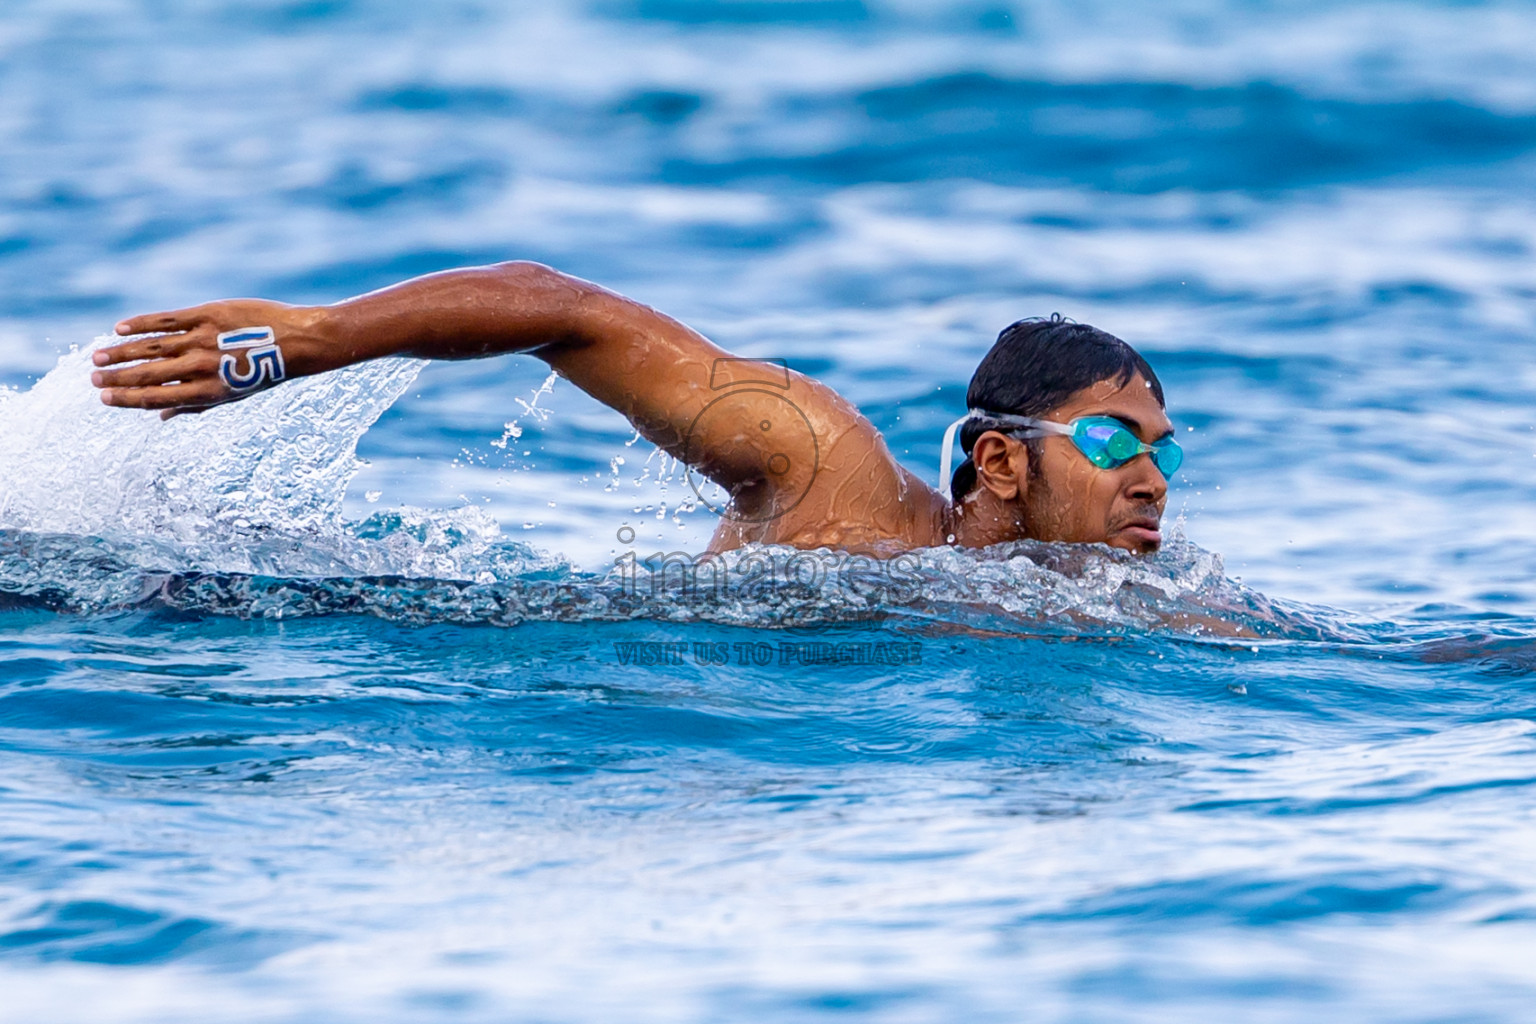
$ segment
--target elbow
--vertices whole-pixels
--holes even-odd
[[[560,312],[573,315],[592,295],[604,291],[588,282],[564,273],[541,263],[527,260],[515,260],[496,264],[482,269],[494,277],[498,285],[517,297],[520,302],[549,313]]]
[[[603,289],[538,262],[527,260],[512,260],[483,268],[484,272],[492,275],[503,306],[532,338],[532,344],[521,345],[521,350],[546,358],[559,349],[582,346],[592,334],[590,300]]]
[[[494,264],[485,269],[509,283],[524,287],[547,285],[571,280],[568,276],[544,264],[528,260],[513,260]]]

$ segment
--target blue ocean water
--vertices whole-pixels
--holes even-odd
[[[10,0],[0,18],[0,480],[0,1017],[30,1021],[1188,1020],[1517,1021],[1536,1003],[1536,545],[1536,199],[1536,6],[1527,3],[923,2],[916,0],[555,0],[534,6],[455,0]],[[664,308],[740,354],[783,358],[858,402],[909,466],[929,478],[975,362],[1006,322],[1059,310],[1137,343],[1161,374],[1188,459],[1169,500],[1178,535],[1155,559],[1027,543],[974,555],[927,551],[880,586],[771,549],[733,560],[725,586],[693,584],[652,555],[702,550],[715,522],[677,466],[537,363],[378,364],[169,423],[99,406],[86,380],[89,350],[120,316],[242,294],[323,303],[436,269],[510,258],[537,258]]]

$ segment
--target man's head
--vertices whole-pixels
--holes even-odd
[[[967,458],[952,476],[951,493],[965,506],[1012,519],[1010,533],[1020,537],[1069,542],[1102,542],[1136,551],[1154,551],[1162,541],[1158,526],[1166,499],[1167,481],[1149,455],[1140,454],[1117,466],[1099,468],[1069,437],[1052,435],[1021,440],[1006,422],[980,417],[965,423],[959,437]],[[1068,424],[1083,417],[1113,417],[1127,426],[1146,445],[1172,434],[1162,387],[1150,365],[1125,342],[1093,327],[1053,318],[1019,321],[1004,330],[973,376],[967,394],[968,408]]]

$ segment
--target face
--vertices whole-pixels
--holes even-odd
[[[1081,543],[1099,542],[1140,553],[1153,553],[1161,544],[1160,520],[1166,503],[1167,481],[1145,453],[1114,469],[1101,469],[1091,463],[1066,436],[1048,436],[1034,443],[1041,456],[1022,496],[1024,535],[1035,539]],[[1084,389],[1042,418],[1067,424],[1078,417],[1099,415],[1116,417],[1132,429],[1143,442],[1151,443],[1173,433],[1172,424],[1144,378],[1138,374],[1122,386],[1108,380]]]

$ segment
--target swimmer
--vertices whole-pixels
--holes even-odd
[[[776,362],[734,358],[692,329],[646,306],[536,263],[520,261],[432,274],[328,306],[307,307],[241,298],[129,318],[115,327],[129,341],[95,352],[92,380],[108,406],[161,411],[162,417],[201,412],[296,378],[386,356],[460,360],[523,352],[538,357],[582,390],[624,415],[642,436],[720,485],[731,496],[708,550],[725,551],[753,542],[882,554],[942,545],[981,547],[1017,539],[1104,544],[1145,554],[1158,550],[1169,479],[1182,461],[1160,383],[1148,363],[1125,342],[1089,326],[1053,318],[1020,321],[1006,328],[976,369],[967,393],[968,413],[946,431],[942,464],[947,469],[955,432],[966,459],[935,489],[900,465],[873,424],[835,391]]]

